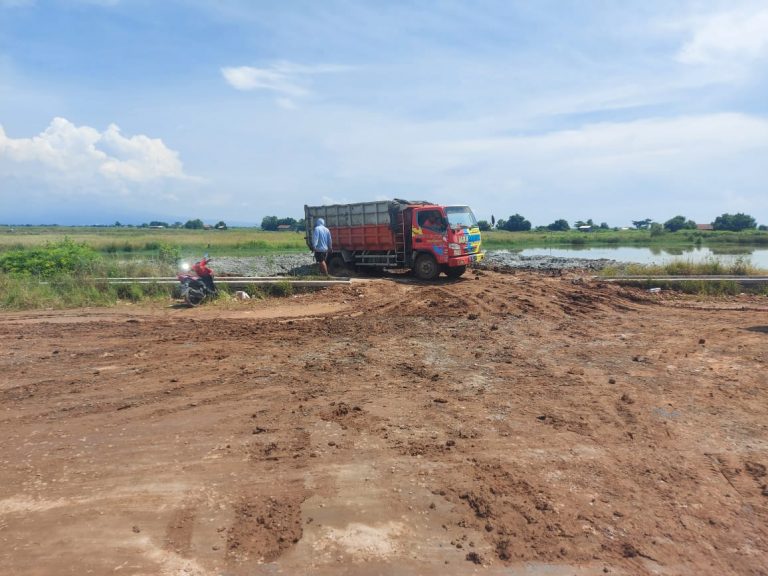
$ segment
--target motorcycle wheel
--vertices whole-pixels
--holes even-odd
[[[185,300],[187,304],[191,306],[196,306],[200,304],[205,298],[205,294],[202,290],[191,288],[187,292]]]

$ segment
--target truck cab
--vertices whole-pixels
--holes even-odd
[[[426,205],[413,208],[411,220],[411,243],[413,270],[417,277],[424,279],[434,279],[441,271],[450,277],[460,277],[471,263],[481,261],[484,255],[481,249],[481,234],[474,215],[468,206],[448,206]]]

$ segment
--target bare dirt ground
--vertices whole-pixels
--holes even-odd
[[[568,276],[555,277],[530,273],[502,274],[488,271],[451,283],[421,284],[378,279],[285,299],[180,309],[162,306],[121,306],[113,309],[8,313],[0,315],[0,573],[26,575],[363,575],[768,574],[768,298],[755,296],[702,300],[656,295]]]

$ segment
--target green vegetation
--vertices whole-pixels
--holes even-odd
[[[621,283],[645,289],[658,288],[664,291],[677,292],[688,294],[715,296],[736,295],[748,291],[752,292],[765,293],[765,287],[749,288],[742,287],[738,282],[731,280],[713,281],[691,280],[679,282],[651,281],[645,280],[634,280]]]
[[[119,258],[107,251],[99,252],[84,242],[77,242],[68,237],[59,241],[40,244],[33,242],[27,247],[13,247],[0,253],[0,309],[35,309],[50,308],[57,309],[88,306],[111,306],[120,301],[134,302],[152,300],[168,301],[177,288],[175,284],[143,283],[110,284],[107,278],[170,277],[175,275],[182,248],[169,242],[143,239],[145,252],[152,252],[140,258]],[[251,286],[246,290],[255,298],[292,295],[294,286],[286,281],[269,286]],[[224,301],[230,290],[228,286],[220,284],[219,289]]]
[[[135,302],[154,299],[167,300],[172,294],[173,286],[156,284],[138,284],[110,285],[107,281],[89,276],[79,276],[68,274],[57,275],[44,280],[34,276],[22,275],[0,274],[0,309],[16,310],[23,309],[58,309],[89,306],[112,306],[121,300]]]
[[[509,231],[513,232],[518,231],[527,231],[531,230],[531,222],[526,219],[520,214],[514,214],[505,220],[503,219],[498,220],[496,224],[497,229]]]
[[[303,232],[274,232],[251,228],[205,229],[165,228],[160,229],[115,227],[102,228],[86,227],[15,227],[0,226],[0,255],[11,250],[39,246],[62,241],[65,237],[74,243],[87,246],[100,254],[127,258],[132,256],[153,257],[164,247],[166,256],[162,258],[166,262],[172,253],[187,257],[201,255],[207,252],[212,255],[247,256],[291,252],[302,252],[307,250]],[[564,230],[543,228],[526,231],[490,230],[482,232],[484,248],[489,249],[563,246],[652,246],[657,245],[680,246],[703,245],[768,245],[768,231],[752,229],[738,231],[704,231],[684,228],[673,232],[664,227],[654,227],[620,230],[600,226],[586,232],[571,228],[565,230],[566,221],[558,220],[549,225]],[[506,221],[502,220],[496,223],[506,225]]]
[[[747,258],[739,258],[725,261],[714,257],[701,262],[678,260],[659,265],[629,264],[619,267],[611,267],[601,270],[600,276],[605,277],[627,276],[632,277],[677,276],[738,276],[765,275],[767,271],[753,267]],[[746,292],[768,293],[766,286],[745,286],[734,280],[699,280],[695,279],[680,281],[651,280],[643,278],[629,278],[621,283],[649,289],[654,288],[691,294],[710,295],[733,295]]]
[[[237,256],[270,255],[307,250],[303,234],[294,232],[271,232],[254,229],[215,229],[95,227],[0,227],[0,309],[55,308],[110,305],[122,300],[133,301],[156,298],[168,299],[174,286],[146,284],[111,285],[102,279],[118,277],[169,277],[176,273],[178,260],[184,257],[198,257],[207,252],[213,256]],[[645,229],[618,230],[599,227],[586,232],[573,229],[559,231],[544,229],[525,231],[490,230],[483,233],[484,249],[519,249],[530,247],[641,246],[671,250],[697,245],[708,245],[714,253],[720,247],[732,250],[734,246],[768,246],[768,231],[752,229],[738,231],[703,231],[684,228],[673,232],[661,225],[652,226]],[[732,261],[715,259],[701,264],[677,261],[658,268],[629,266],[622,273],[643,275],[658,274],[690,275],[697,274],[759,274],[746,259]],[[252,287],[255,297],[288,295],[293,287],[287,283],[269,288]],[[556,227],[563,227],[563,222],[555,221]]]
[[[747,214],[739,213],[733,215],[725,213],[720,216],[718,216],[712,224],[714,230],[722,230],[738,232],[744,230],[753,229],[757,227],[755,219]]]
[[[687,220],[683,215],[678,215],[665,222],[663,226],[665,230],[670,232],[674,232],[685,229],[696,230],[697,226],[695,222],[691,220]]]
[[[764,274],[766,272],[753,266],[747,258],[738,257],[732,260],[724,260],[714,257],[701,262],[695,262],[688,260],[676,260],[662,264],[629,264],[619,267],[612,267],[604,268],[601,272],[601,276],[662,276],[666,275],[677,276],[720,275],[745,276]]]
[[[114,227],[105,228],[85,227],[14,227],[0,226],[0,254],[10,250],[40,246],[61,241],[66,237],[75,243],[85,245],[102,254],[121,256],[153,256],[161,246],[174,246],[181,255],[201,255],[207,252],[214,255],[244,256],[307,250],[303,234],[295,232],[270,232],[252,228],[206,229],[165,228],[161,229]]]
[[[551,231],[570,231],[570,226],[566,220],[562,219],[558,219],[552,223],[547,226],[546,228]]]
[[[66,237],[63,241],[56,243],[47,243],[43,246],[38,246],[26,249],[15,249],[0,255],[0,271],[16,275],[32,275],[45,278],[65,274],[83,274],[91,270],[99,260],[99,256],[93,249],[82,243],[76,243]]]
[[[62,241],[9,250],[0,254],[0,308],[9,309],[52,308],[64,308],[86,306],[105,306],[115,304],[118,300],[137,301],[161,296],[167,298],[174,287],[155,284],[137,284],[111,285],[104,279],[108,277],[161,276],[170,274],[169,264],[161,261],[162,254],[174,253],[172,247],[161,247],[157,260],[141,263],[133,262],[121,263],[105,258],[88,245],[66,238]]]
[[[277,231],[281,229],[280,227],[287,227],[288,230],[295,231],[303,231],[305,226],[305,220],[303,219],[297,220],[291,217],[279,218],[275,216],[266,216],[262,219],[261,226],[262,231]]]

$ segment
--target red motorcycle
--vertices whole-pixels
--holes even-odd
[[[196,262],[190,266],[186,262],[181,267],[185,270],[179,273],[177,277],[181,285],[180,290],[181,297],[188,306],[197,306],[206,299],[216,295],[217,291],[213,279],[213,270],[207,266],[212,261],[206,254],[200,261]]]

